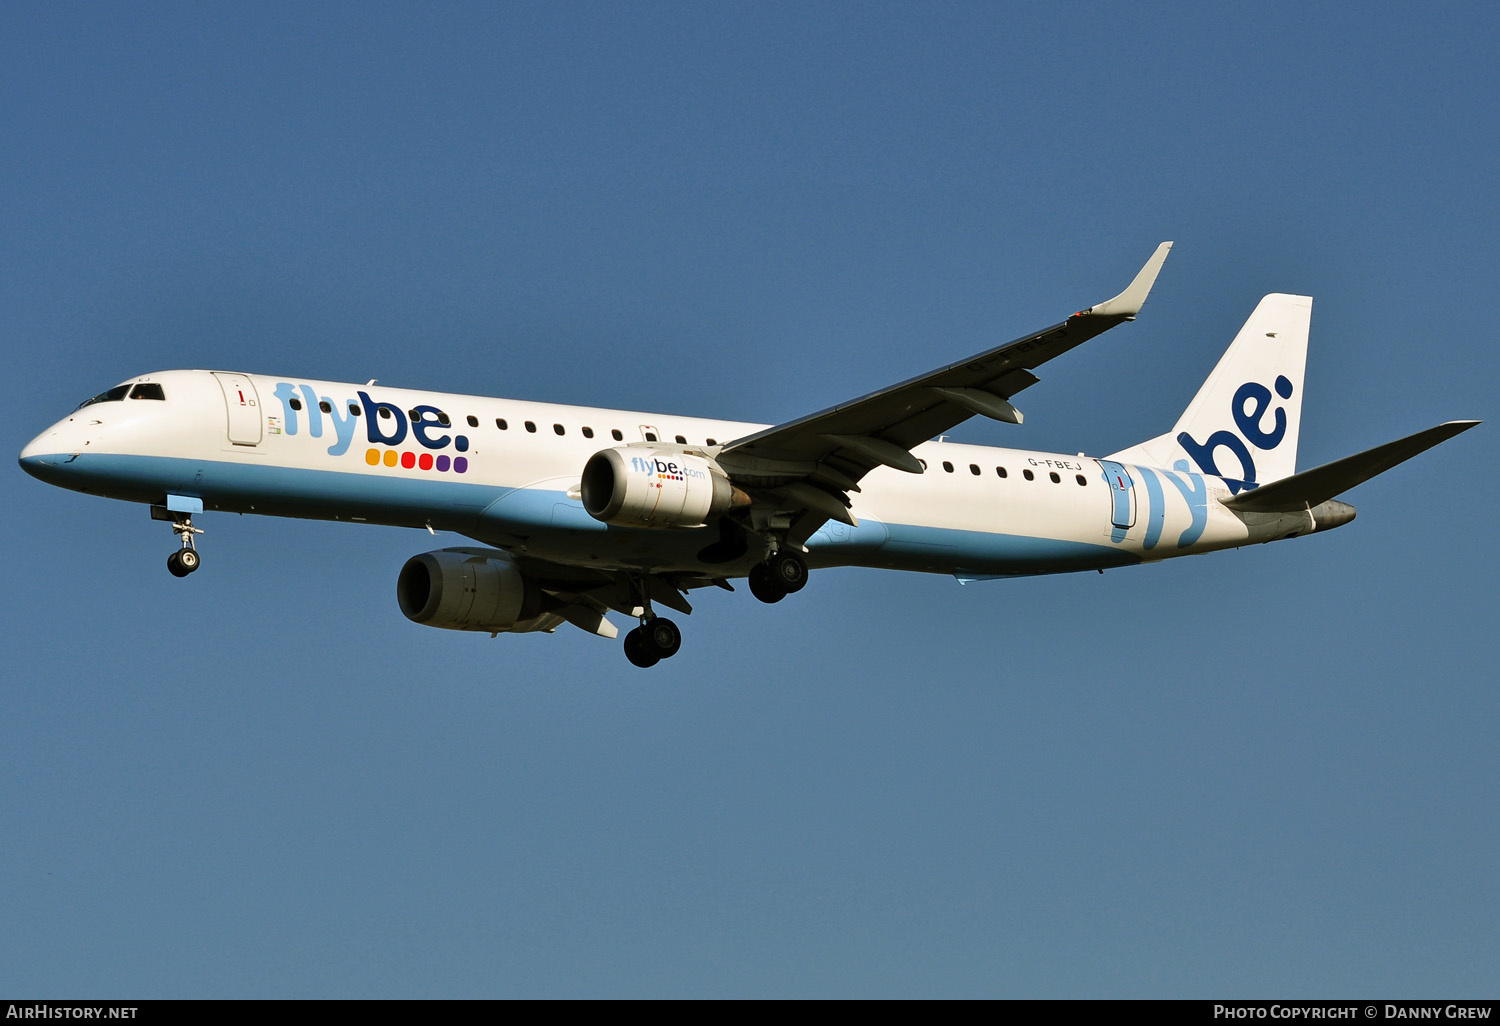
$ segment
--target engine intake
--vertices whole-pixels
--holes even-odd
[[[542,592],[524,577],[505,552],[485,549],[444,549],[413,556],[403,567],[397,581],[397,599],[404,616],[418,624],[447,629],[493,632],[536,629],[528,623],[540,614]]]
[[[596,519],[611,525],[660,529],[700,527],[730,509],[751,504],[749,495],[732,485],[723,470],[712,459],[676,451],[623,447],[598,451],[586,464],[581,481],[582,504],[587,512]]]

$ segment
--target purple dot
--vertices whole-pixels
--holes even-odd
[[[453,464],[454,472],[460,474],[465,473],[468,467],[468,461],[466,457],[454,457]]]
[[[435,460],[436,469],[440,472],[448,472],[450,459],[447,455],[439,455]]]

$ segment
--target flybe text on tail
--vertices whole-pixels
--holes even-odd
[[[1249,447],[1265,452],[1275,451],[1287,437],[1288,419],[1284,406],[1273,405],[1272,391],[1260,383],[1252,381],[1243,384],[1235,391],[1230,404],[1230,414],[1239,434],[1223,428],[1214,432],[1201,444],[1189,431],[1178,432],[1176,440],[1202,473],[1226,479],[1230,491],[1237,494],[1247,484],[1257,482],[1256,464]],[[1292,399],[1295,387],[1285,375],[1277,375],[1274,392],[1283,400]],[[1236,473],[1219,465],[1217,451],[1222,448],[1229,451],[1240,464]],[[1267,412],[1273,414],[1272,427],[1267,431],[1263,425]]]

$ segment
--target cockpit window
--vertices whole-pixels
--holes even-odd
[[[140,383],[135,386],[130,394],[130,399],[142,399],[165,400],[164,390],[160,384],[154,383]]]
[[[78,410],[97,403],[119,401],[125,398],[131,387],[128,383],[114,387],[87,400],[80,404]]]

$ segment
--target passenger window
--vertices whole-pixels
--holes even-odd
[[[505,418],[497,418],[495,424],[501,430],[507,430],[509,426]]]
[[[451,422],[449,416],[445,413],[440,411],[438,414],[439,423],[444,427],[451,427]]]
[[[686,441],[685,436],[681,435],[676,435],[675,438],[676,443],[685,445]]]
[[[585,438],[594,438],[594,432],[592,428],[585,425],[581,430],[582,433]]]
[[[135,386],[130,393],[130,398],[137,399],[164,400],[165,396],[161,385],[156,383],[142,383]]]
[[[530,433],[535,433],[537,429],[535,423],[529,420],[525,422],[525,429]]]
[[[1060,476],[1055,472],[1051,472],[1049,476],[1052,483],[1060,483]]]
[[[1081,474],[1076,475],[1076,481],[1079,486],[1086,486],[1087,482],[1085,477]]]
[[[645,440],[649,442],[655,442],[658,440],[656,434],[653,432],[646,432],[645,436]]]
[[[289,401],[290,408],[295,411],[299,411],[303,409],[301,400],[297,398],[291,398]]]
[[[1006,468],[996,466],[996,472],[998,477],[1003,479],[1008,477],[1008,473]]]
[[[472,428],[478,427],[478,420],[476,416],[470,415],[466,417],[467,424]]]
[[[559,436],[564,435],[565,431],[564,426],[558,423],[554,423],[554,432]]]
[[[709,446],[714,446],[718,444],[714,438],[708,438],[705,443]]]
[[[390,408],[382,405],[379,409],[379,414],[382,419],[392,419],[392,414]],[[296,403],[296,400],[292,401]]]
[[[348,404],[349,414],[354,417],[358,417],[361,413],[361,406],[358,404],[352,402]]]
[[[612,429],[611,434],[612,438],[617,441],[623,441],[623,433],[618,429]]]
[[[322,413],[331,415],[332,409],[331,403],[326,400],[319,401],[319,408]]]
[[[1024,469],[1023,474],[1024,478],[1028,481],[1034,481],[1034,473],[1029,469]]]
[[[971,464],[970,467],[971,473],[976,476],[978,476],[981,474],[981,470],[977,464]]]
[[[945,472],[951,473],[954,471],[954,467],[952,463],[948,461],[943,461],[942,465]]]

